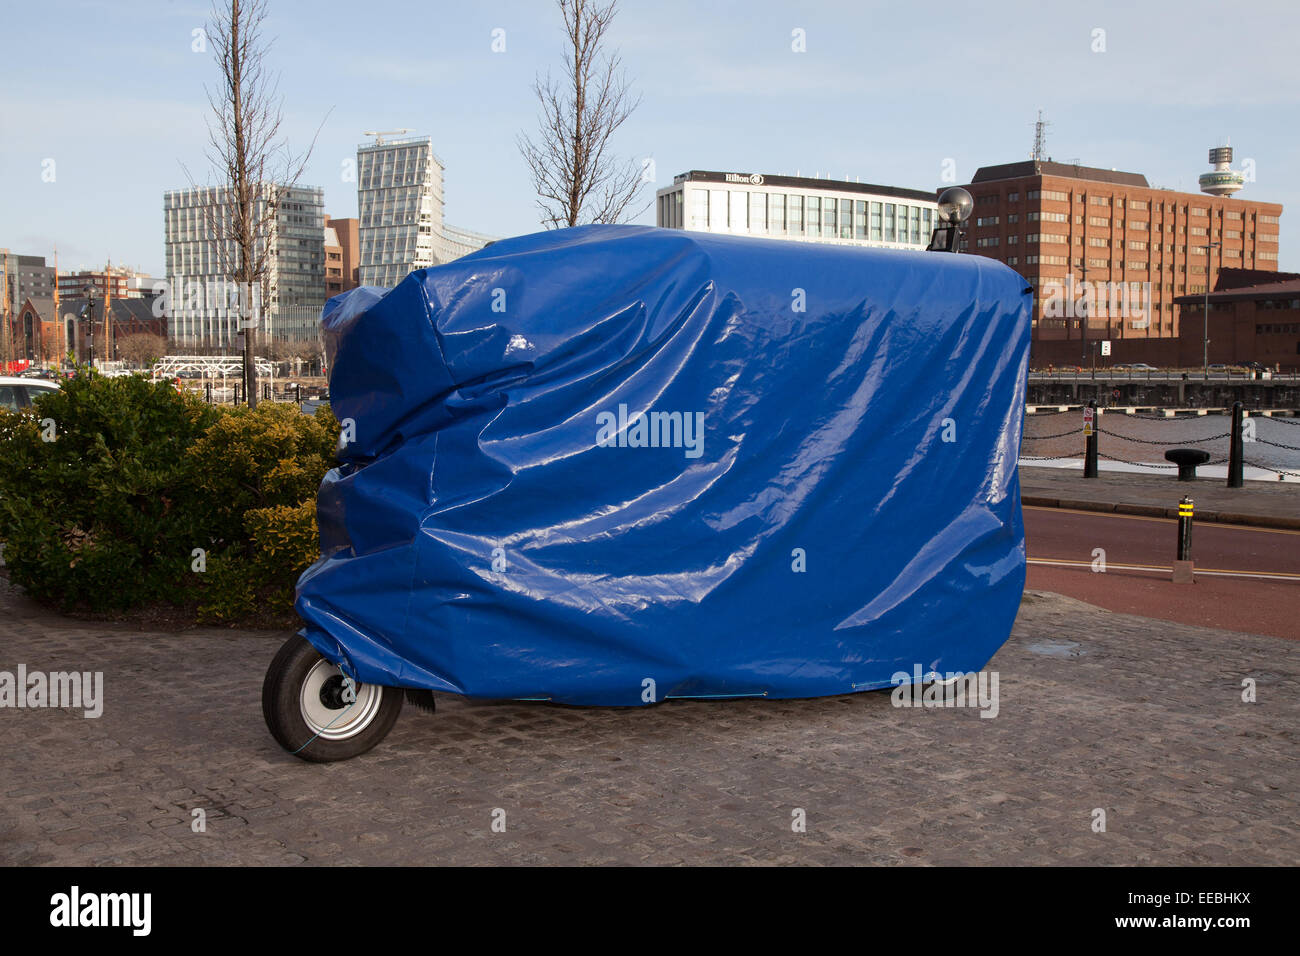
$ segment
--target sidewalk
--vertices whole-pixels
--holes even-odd
[[[306,765],[280,750],[265,728],[259,703],[263,674],[283,634],[203,628],[181,633],[143,632],[63,618],[19,597],[0,579],[0,670],[102,672],[103,714],[91,720],[70,709],[0,707],[0,865],[517,865],[521,864],[1292,865],[1300,854],[1294,795],[1300,787],[1293,732],[1300,719],[1300,644],[1116,614],[1053,594],[1027,593],[1011,637],[987,668],[1000,674],[996,719],[972,709],[895,708],[888,691],[803,700],[673,701],[649,708],[581,708],[439,696],[436,715],[407,708],[389,738],[367,755],[338,764]],[[1258,681],[1258,704],[1241,700],[1244,677]],[[806,833],[791,830],[795,808],[806,812]],[[1098,810],[1106,812],[1106,832],[1093,832]]]
[[[1247,481],[1242,489],[1228,489],[1223,479],[1203,478],[1190,482],[1179,482],[1172,474],[1168,476],[1102,471],[1098,479],[1084,479],[1081,470],[1043,467],[1020,467],[1023,505],[1177,518],[1177,503],[1185,494],[1194,500],[1195,519],[1282,529],[1300,529],[1300,484]]]

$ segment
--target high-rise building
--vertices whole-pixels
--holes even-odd
[[[999,259],[1019,271],[1034,290],[1033,335],[1039,360],[1086,362],[1089,349],[1102,339],[1122,344],[1135,339],[1175,339],[1178,335],[1179,312],[1175,299],[1213,288],[1219,269],[1236,268],[1277,271],[1280,204],[1239,199],[1220,194],[1185,193],[1151,187],[1144,175],[1037,159],[980,168],[967,187],[975,201],[962,251]],[[1209,185],[1224,193],[1223,170],[1216,170]],[[1139,355],[1125,348],[1117,353],[1127,361]]]
[[[199,187],[165,192],[164,201],[166,268],[170,296],[167,311],[170,340],[187,347],[235,348],[241,307],[240,292],[227,277],[235,260],[234,242],[216,238],[212,223],[222,221],[227,209],[225,187]],[[273,187],[282,190],[270,244],[265,289],[252,291],[248,298],[261,297],[261,336],[290,341],[315,339],[319,333],[319,316],[325,300],[324,227],[323,189],[314,187]],[[262,185],[257,202],[261,208],[271,194],[271,184]]]
[[[656,222],[657,226],[729,234],[900,249],[925,249],[936,221],[937,200],[932,192],[830,179],[693,170],[676,176],[672,185],[657,191]]]
[[[411,271],[454,259],[486,244],[491,238],[448,226],[444,222],[443,182],[444,165],[434,153],[430,137],[385,138],[379,134],[376,142],[357,147],[358,196],[359,284],[392,288]]]

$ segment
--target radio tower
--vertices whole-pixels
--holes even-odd
[[[1041,162],[1048,159],[1046,152],[1046,132],[1051,123],[1043,119],[1043,111],[1039,110],[1037,116],[1032,154],[1031,158],[1036,162]]]

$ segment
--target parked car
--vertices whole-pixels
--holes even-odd
[[[44,379],[9,376],[0,376],[0,407],[15,411],[30,406],[35,398],[40,394],[58,389],[58,384]]]
[[[1128,366],[1130,370],[1137,371],[1157,371],[1156,367],[1146,363],[1134,363]]]

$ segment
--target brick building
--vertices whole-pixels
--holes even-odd
[[[333,219],[326,216],[325,225],[325,293],[328,298],[357,287],[359,282],[358,218]]]
[[[1300,371],[1300,274],[1224,269],[1219,282],[1210,294],[1180,297],[1176,302],[1182,311],[1180,360],[1182,365],[1199,365],[1207,353],[1209,364],[1237,364],[1250,360],[1284,371]]]
[[[1220,269],[1239,268],[1276,272],[1280,204],[1152,188],[1143,175],[1040,160],[980,168],[967,188],[975,201],[962,251],[999,259],[1020,272],[1034,289],[1033,364],[1087,364],[1098,341],[1112,341],[1112,361],[1149,361],[1177,354],[1179,314],[1177,299],[1213,288]]]

